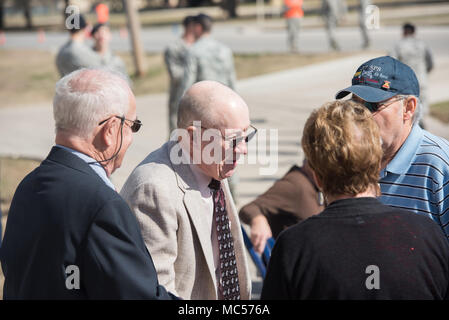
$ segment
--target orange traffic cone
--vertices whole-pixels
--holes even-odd
[[[6,37],[3,31],[0,31],[0,45],[4,45],[6,42]]]
[[[107,5],[103,3],[101,3],[97,5],[95,9],[97,14],[97,19],[98,23],[102,23],[103,24],[109,21],[109,9]]]
[[[38,42],[40,43],[44,43],[46,40],[45,31],[44,33],[43,29],[39,29],[38,34]]]

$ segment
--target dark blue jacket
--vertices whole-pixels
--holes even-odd
[[[120,195],[105,184],[101,178],[82,160],[69,152],[55,146],[46,159],[20,183],[12,201],[3,243],[0,252],[0,257],[5,278],[4,299],[169,299],[173,297],[162,287],[158,285],[157,275],[151,257],[144,244],[136,218]],[[79,268],[79,289],[67,289],[74,286],[76,273],[73,268]]]

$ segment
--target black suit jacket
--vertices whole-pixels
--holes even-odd
[[[137,221],[126,203],[117,192],[106,186],[104,182],[83,160],[63,149],[54,147],[46,159],[19,184],[12,202],[0,255],[3,271],[5,275],[4,299],[169,299],[173,297],[162,287],[158,285],[157,275],[150,255],[143,241]],[[78,266],[80,288],[69,290],[66,285],[75,283],[73,270],[70,265]]]

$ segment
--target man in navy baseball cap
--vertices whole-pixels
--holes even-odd
[[[351,99],[363,105],[371,111],[373,117],[380,129],[383,151],[382,168],[379,182],[382,194],[380,200],[384,203],[391,206],[410,210],[433,218],[441,227],[445,234],[449,237],[449,142],[424,130],[419,126],[420,115],[419,98],[420,92],[417,77],[411,68],[394,58],[387,56],[383,56],[365,62],[356,71],[352,79],[352,85],[336,93],[336,99],[340,99],[352,93]]]
[[[387,56],[376,58],[366,62],[359,67],[353,77],[351,86],[338,92],[335,98],[340,99],[350,93],[354,94],[365,101],[375,103],[387,100],[399,94],[408,95],[419,97],[419,84],[416,76],[413,70],[407,65],[394,58]]]

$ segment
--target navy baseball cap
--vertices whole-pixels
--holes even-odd
[[[368,61],[362,64],[357,70],[352,79],[352,86],[339,91],[336,95],[336,99],[340,99],[351,93],[368,102],[377,103],[388,99],[399,94],[419,96],[419,83],[414,72],[409,66],[390,56],[383,56]]]

